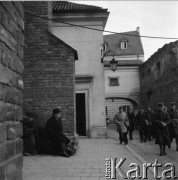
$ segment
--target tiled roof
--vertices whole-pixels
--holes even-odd
[[[100,7],[91,5],[80,4],[67,1],[55,1],[52,3],[53,13],[65,13],[69,12],[73,13],[84,12],[82,13],[89,12],[107,12],[108,9],[104,9]]]
[[[116,65],[121,66],[138,66],[142,64],[144,62],[140,60],[118,60],[118,64]],[[105,67],[108,66],[110,66],[110,61],[105,61],[104,63]]]
[[[125,32],[121,34],[118,34],[104,35],[104,42],[108,43],[107,51],[111,50],[115,52],[115,55],[131,55],[140,54],[144,54],[144,53],[142,45],[141,38],[139,37],[135,37],[140,35],[139,32],[135,31],[131,31],[129,32]],[[120,47],[120,43],[122,40],[126,40],[128,43],[128,48],[126,49],[121,49]],[[128,36],[130,35],[134,35],[132,36]],[[108,56],[110,55],[108,52]],[[128,33],[129,35],[127,35]]]

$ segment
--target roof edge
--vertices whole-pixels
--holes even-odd
[[[99,6],[85,4],[81,4],[77,2],[76,4],[76,2],[64,1],[54,1],[52,4],[52,9],[53,13],[58,13],[56,12],[62,13],[73,12],[71,13],[80,12],[85,12],[83,13],[92,12],[90,13],[97,12],[107,12],[108,10],[107,8],[103,8]],[[59,5],[60,3],[60,7]]]
[[[47,34],[48,34],[53,38],[58,41],[65,47],[71,51],[74,55],[74,60],[78,60],[78,54],[76,50],[62,40],[57,37],[48,30],[46,30]]]

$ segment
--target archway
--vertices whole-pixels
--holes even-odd
[[[117,113],[120,106],[123,106],[125,111],[127,112],[130,106],[132,108],[138,107],[138,103],[134,100],[130,98],[122,97],[106,97],[105,100],[106,115],[109,120],[110,123],[114,123],[113,120],[114,117],[116,113]]]

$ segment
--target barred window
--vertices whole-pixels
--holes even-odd
[[[109,85],[112,86],[119,86],[119,78],[117,77],[110,77],[109,80]]]

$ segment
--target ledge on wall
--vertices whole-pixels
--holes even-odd
[[[75,78],[76,83],[88,83],[92,81],[93,80],[93,76],[91,75],[76,75]]]

